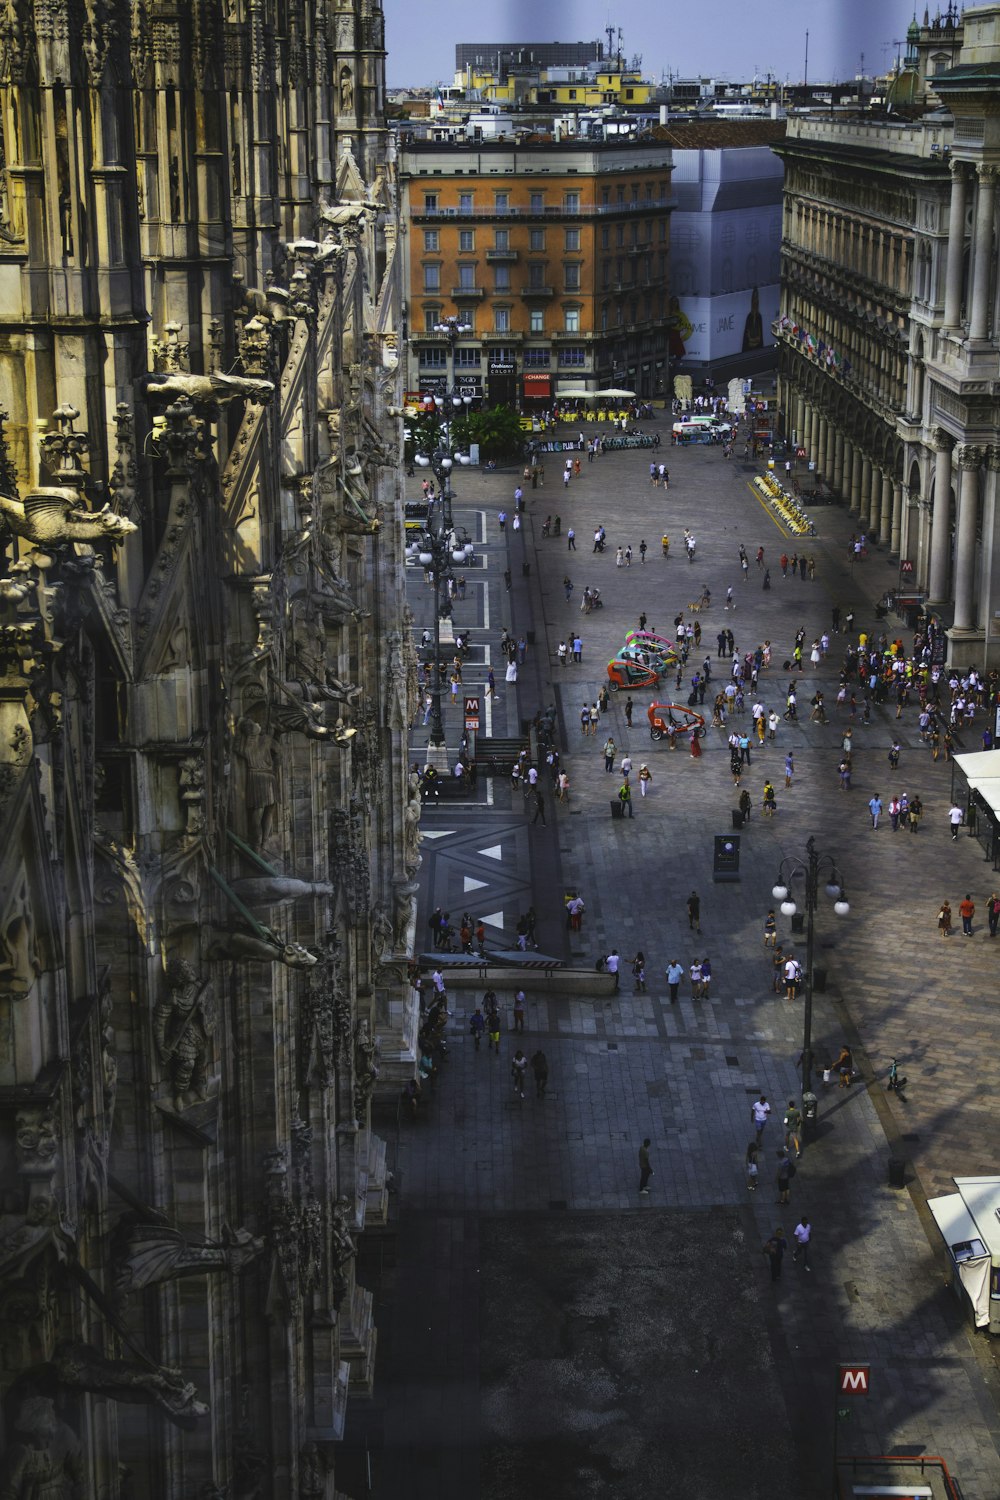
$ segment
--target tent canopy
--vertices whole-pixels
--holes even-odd
[[[634,398],[637,394],[631,390],[613,388],[597,391],[596,395],[601,398],[620,399],[627,399]]]

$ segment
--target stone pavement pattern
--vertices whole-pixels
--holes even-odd
[[[398,1132],[400,1263],[380,1316],[381,1398],[370,1429],[385,1446],[376,1493],[390,1496],[395,1473],[413,1496],[509,1495],[487,1461],[502,1393],[558,1357],[580,1295],[580,1265],[598,1266],[601,1240],[627,1306],[666,1338],[678,1304],[699,1299],[701,1330],[751,1382],[779,1383],[804,1494],[828,1492],[835,1362],[870,1361],[874,1395],[855,1405],[839,1436],[841,1451],[942,1453],[970,1500],[999,1495],[998,1387],[991,1345],[965,1326],[922,1200],[951,1188],[951,1176],[995,1171],[989,1112],[1000,1074],[992,1012],[996,964],[987,939],[941,941],[934,924],[939,903],[972,892],[982,912],[993,878],[974,839],[947,837],[951,774],[919,744],[914,711],[877,710],[870,729],[855,723],[854,790],[841,793],[836,772],[843,725],[833,704],[843,636],[817,672],[800,675],[798,725],[785,723],[742,780],[755,800],[737,885],[712,885],[712,835],[729,832],[735,799],[724,732],[709,730],[701,760],[649,741],[645,695],[635,694],[631,732],[619,696],[596,738],[580,736],[579,704],[596,699],[606,662],[642,609],[662,634],[707,582],[714,604],[702,615],[702,650],[716,669],[715,633],[728,624],[741,651],[772,641],[772,669],[761,677],[763,701],[781,711],[795,629],[811,640],[829,626],[831,605],[856,609],[856,628],[875,627],[873,604],[896,577],[884,551],[851,569],[846,512],[817,508],[816,582],[781,577],[777,555],[796,550],[748,488],[749,468],[714,449],[663,450],[672,481],[666,494],[648,484],[648,451],[604,456],[556,494],[552,457],[547,492],[531,493],[523,538],[497,535],[495,510],[510,503],[515,475],[459,475],[458,519],[475,519],[486,564],[472,591],[474,660],[497,659],[500,624],[536,633],[514,695],[498,670],[497,732],[512,731],[541,704],[556,701],[572,790],[568,808],[547,802],[548,826],[528,827],[506,784],[493,784],[491,803],[427,811],[421,922],[436,903],[470,909],[502,880],[507,942],[529,888],[539,915],[539,945],[590,970],[598,954],[646,952],[649,993],[635,996],[626,963],[619,995],[606,1001],[550,995],[539,978],[530,983],[525,1053],[544,1048],[551,1068],[548,1098],[513,1099],[507,1070],[517,1040],[506,1030],[500,1059],[473,1050],[466,1028],[472,993],[454,991],[451,1052],[425,1117]],[[761,928],[782,856],[801,857],[808,835],[837,860],[852,912],[838,920],[820,892],[816,958],[831,982],[816,999],[813,1036],[817,1059],[832,1058],[846,1036],[862,1062],[864,1082],[821,1098],[819,1136],[802,1157],[789,1208],[777,1208],[773,1180],[783,1102],[797,1096],[802,1006],[773,996]],[[743,1494],[790,1492],[754,1484],[775,1422],[717,1402],[691,1426],[691,1448],[729,1452]],[[608,1390],[579,1390],[587,1420],[566,1421],[567,1403],[553,1398],[551,1443],[565,1443],[584,1494],[623,1493],[599,1460]],[[620,749],[651,765],[654,785],[630,821],[612,821],[600,749],[609,726]],[[641,1358],[594,1289],[594,1367],[631,1373],[636,1431],[648,1406]],[[699,1212],[718,1242],[677,1275],[628,1285],[655,1223],[666,1244],[687,1242]],[[786,1259],[782,1281],[772,1289],[759,1246],[779,1221],[788,1236],[802,1212],[815,1224],[810,1273]],[[905,789],[926,805],[920,834],[870,829],[867,797]],[[664,964],[711,954],[713,998],[668,1005]],[[753,1097],[771,1098],[759,1192],[747,1195],[742,1167]],[[540,536],[543,516],[557,510],[578,531],[578,552]],[[648,1133],[655,1172],[650,1200],[637,1198],[636,1148]],[[565,932],[562,891],[581,889],[588,909],[580,935]],[[584,663],[560,669],[554,647],[574,627],[584,636]],[[893,1054],[911,1079],[905,1105],[885,1093],[881,1080]],[[648,541],[648,562],[617,570],[615,545]],[[702,895],[702,938],[689,934],[684,902],[692,886]],[[909,1191],[887,1186],[890,1153],[909,1159]],[[584,617],[577,607],[586,582],[600,585],[606,609]],[[824,687],[831,724],[806,722],[814,683]],[[520,1266],[523,1308],[511,1304],[501,1255]],[[759,816],[765,774],[777,786],[778,816]],[[608,552],[594,556],[587,540],[599,520],[608,528]],[[652,1437],[629,1494],[664,1493],[644,1478]],[[428,616],[429,596],[410,580],[418,629]],[[766,593],[752,558],[763,542],[773,587]],[[894,782],[885,755],[897,732],[904,750]],[[683,559],[683,527],[698,536],[696,564]],[[543,1245],[560,1271],[566,1299],[558,1299]],[[784,789],[784,754],[794,749],[795,783]],[[741,540],[752,557],[746,583],[736,553]],[[780,941],[805,949],[780,917]],[[457,744],[457,714],[448,708],[449,745]],[[568,605],[561,582],[567,570],[576,587]],[[659,556],[662,530],[672,537],[670,558]],[[731,584],[737,608],[721,607]],[[512,563],[512,593],[500,582]]]

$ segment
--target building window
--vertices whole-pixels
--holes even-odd
[[[458,266],[459,278],[459,287],[464,290],[474,290],[476,283],[475,279],[476,273],[476,268],[474,264],[461,264]]]
[[[471,214],[473,211],[473,194],[470,192],[460,192],[459,197],[459,214]]]
[[[618,223],[616,226],[616,246],[620,248],[624,247],[625,237],[625,227],[623,223]]]
[[[494,308],[494,331],[498,332],[505,333],[510,331],[510,310],[506,308]]]
[[[530,332],[533,334],[543,334],[545,330],[544,325],[545,317],[544,310],[531,310],[529,315],[530,323]]]
[[[568,333],[578,333],[580,330],[580,310],[576,308],[566,308],[564,315],[564,331]]]
[[[497,229],[494,233],[494,246],[495,250],[505,252],[509,250],[509,231],[505,229]]]
[[[610,225],[604,224],[601,228],[601,247],[604,249],[608,249],[610,245]]]
[[[424,230],[424,248],[425,252],[436,252],[440,249],[439,238],[439,231],[435,230]]]
[[[579,192],[573,191],[566,191],[564,201],[564,208],[566,212],[574,213],[579,212],[580,204],[580,196]]]
[[[481,358],[480,351],[475,348],[457,348],[455,352],[455,362],[456,368],[469,369],[479,367]],[[465,321],[469,321],[468,314],[463,315]]]
[[[575,101],[577,98],[577,91],[575,88],[568,91],[570,101]]]
[[[504,191],[495,193],[495,212],[505,214],[509,211],[510,196],[508,192]]]
[[[602,303],[600,311],[600,326],[601,332],[607,332],[609,324],[609,308],[607,303]]]
[[[667,221],[665,218],[659,221],[659,239],[662,244],[666,241],[667,233]]]
[[[607,206],[610,204],[610,187],[603,187],[601,199],[602,205]]]
[[[513,363],[515,357],[512,349],[501,346],[497,346],[490,351],[490,362],[497,363]]]
[[[577,228],[565,230],[565,250],[570,251],[579,251],[581,242],[581,231]]]
[[[436,213],[438,209],[438,193],[424,193],[424,213]]]
[[[529,247],[531,251],[545,251],[545,229],[531,229],[529,233]]]
[[[441,308],[433,305],[425,305],[424,310],[424,328],[426,333],[433,333],[435,330],[435,325],[440,321],[441,315]]]
[[[624,185],[619,185],[617,188],[617,203],[620,205],[624,205],[625,201],[625,189]]]
[[[564,285],[566,290],[576,291],[580,289],[580,266],[577,264],[567,264],[564,268]]]
[[[544,195],[540,192],[530,192],[530,211],[533,213],[540,213],[544,211]]]
[[[547,348],[525,348],[523,358],[524,368],[549,368],[551,359],[551,351]]]
[[[546,267],[544,263],[538,262],[528,262],[529,280],[529,289],[541,289],[545,284]]]
[[[447,351],[443,348],[435,347],[421,348],[419,355],[419,363],[422,368],[435,369],[446,369],[446,357]]]
[[[459,249],[460,253],[470,253],[474,251],[475,245],[475,232],[472,230],[459,230]]]
[[[423,268],[423,288],[425,292],[437,292],[441,290],[440,273],[440,266],[436,265],[425,265]]]
[[[504,265],[499,265],[494,268],[494,282],[495,290],[506,292],[510,290],[510,270],[508,266]]]
[[[586,361],[586,352],[584,348],[573,346],[563,346],[558,349],[558,365],[563,366],[583,366]]]

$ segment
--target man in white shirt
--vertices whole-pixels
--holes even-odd
[[[767,1123],[771,1110],[770,1106],[765,1095],[762,1094],[758,1100],[752,1104],[752,1120],[756,1135],[756,1142],[760,1146],[764,1129]]]
[[[800,977],[801,971],[798,961],[794,958],[789,958],[784,965],[784,978],[786,993],[786,999],[791,1000],[795,999],[797,985]]]
[[[808,1218],[803,1217],[795,1227],[792,1233],[796,1243],[791,1259],[796,1262],[801,1258],[804,1270],[810,1270],[808,1259],[809,1247],[811,1236],[811,1226]]]
[[[668,966],[666,970],[666,978],[668,983],[670,995],[670,1004],[677,1003],[679,986],[684,972],[683,967],[678,961],[674,960]]]
[[[953,805],[950,809],[948,814],[951,831],[951,836],[953,841],[957,841],[959,828],[962,823],[964,814],[962,809],[957,805]]]
[[[612,949],[610,954],[606,957],[605,964],[608,973],[613,975],[614,979],[614,989],[617,994],[619,987],[619,977],[620,959],[617,949]]]

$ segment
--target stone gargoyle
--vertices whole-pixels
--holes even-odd
[[[281,939],[265,930],[263,935],[239,928],[226,929],[213,926],[210,930],[209,957],[231,959],[237,961],[280,962],[291,968],[311,968],[318,962],[317,955],[295,941]]]
[[[323,882],[310,882],[280,875],[270,876],[261,875],[235,879],[232,883],[232,890],[249,906],[260,906],[283,905],[306,896],[332,894],[334,889],[331,884]]]
[[[146,395],[150,402],[166,404],[185,399],[198,406],[219,406],[236,399],[244,399],[258,405],[269,403],[274,391],[274,383],[264,379],[215,373],[201,375],[182,372],[152,373],[146,377]]]
[[[77,492],[49,486],[28,492],[23,501],[12,496],[0,494],[0,516],[12,532],[42,547],[62,544],[87,543],[107,539],[119,542],[137,530],[136,525],[125,517],[112,512],[107,505],[95,513],[77,505]]]
[[[123,1216],[115,1232],[114,1270],[116,1289],[120,1296],[139,1291],[147,1286],[185,1277],[220,1272],[238,1275],[260,1255],[265,1247],[265,1241],[244,1229],[234,1230],[223,1224],[221,1241],[206,1239],[193,1242],[167,1223],[162,1216],[151,1210],[145,1217],[132,1213]]]
[[[103,1395],[112,1400],[130,1403],[157,1405],[176,1426],[191,1430],[210,1410],[197,1396],[196,1387],[177,1369],[104,1357],[92,1346],[80,1341],[66,1341],[56,1347],[50,1365],[58,1384],[65,1389]]]

